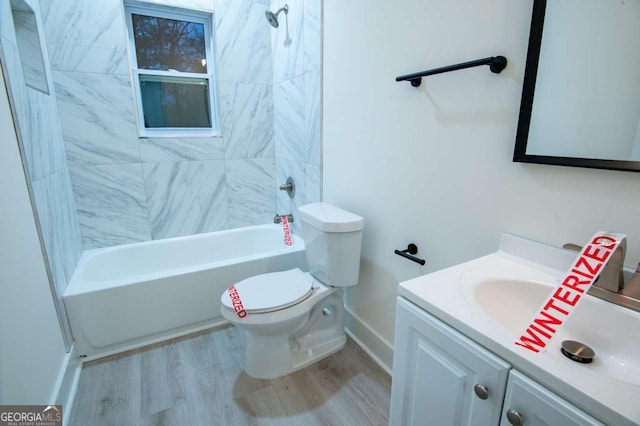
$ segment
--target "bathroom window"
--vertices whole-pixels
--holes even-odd
[[[153,7],[137,4],[125,7],[129,37],[133,84],[136,99],[139,131],[141,137],[210,136],[219,134],[216,103],[211,15],[170,8]]]

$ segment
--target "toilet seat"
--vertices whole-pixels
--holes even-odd
[[[248,313],[265,313],[287,308],[301,302],[310,296],[313,290],[313,280],[310,274],[296,268],[287,271],[262,274],[251,277],[241,281],[234,285],[242,303],[244,310]],[[221,303],[228,308],[233,309],[232,301],[228,290],[221,295]]]

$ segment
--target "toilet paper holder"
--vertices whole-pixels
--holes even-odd
[[[425,265],[426,261],[423,259],[413,256],[418,253],[418,248],[416,244],[410,243],[405,250],[394,250],[394,253],[417,263],[421,265]]]

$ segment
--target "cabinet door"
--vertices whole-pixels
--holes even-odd
[[[521,425],[532,426],[581,426],[594,425],[603,426],[603,424],[552,392],[515,370],[511,370],[508,383],[500,426],[517,426]]]
[[[485,426],[498,424],[510,365],[403,298],[399,296],[397,306],[390,421],[391,426],[418,425],[472,425]],[[474,389],[477,385],[486,388],[486,400],[479,397]],[[484,397],[483,392],[478,388],[478,393]]]

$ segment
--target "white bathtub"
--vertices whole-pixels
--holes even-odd
[[[224,322],[220,312],[220,295],[231,285],[242,279],[262,273],[279,271],[297,267],[306,270],[303,240],[294,235],[292,247],[285,246],[282,228],[277,225],[261,225],[183,237],[138,243],[85,251],[63,296],[78,351],[89,360],[211,327]]]

